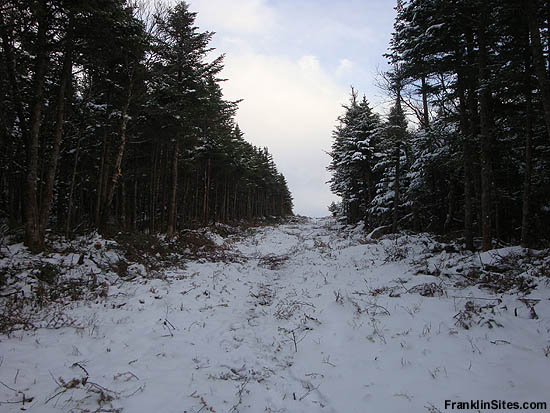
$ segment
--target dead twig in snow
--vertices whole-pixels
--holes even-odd
[[[20,393],[20,391],[13,388],[7,385],[1,381],[0,380],[0,385],[2,385],[8,389],[17,393]]]
[[[166,314],[164,319],[163,322],[163,327],[167,329],[169,333],[168,335],[164,335],[163,337],[167,337],[169,336],[174,337],[173,331],[177,329],[176,328],[168,319],[168,317],[169,307],[167,306]]]
[[[0,385],[1,385],[21,396],[21,400],[0,402],[0,406],[2,404],[19,404],[19,403],[23,404],[32,402],[34,399],[34,397],[26,397],[25,393],[19,390],[17,390],[7,385],[1,381],[0,380]],[[26,410],[24,409],[22,408],[22,410]]]
[[[198,288],[200,286],[198,285],[197,285],[187,290],[185,290],[181,292],[180,293],[180,294],[185,295],[194,290]]]
[[[471,336],[467,336],[469,337],[467,338],[472,348],[472,350],[475,354],[477,352],[480,356],[482,353],[478,346],[473,342],[473,338]]]
[[[89,373],[88,372],[79,362],[75,362],[71,367],[78,367],[82,370],[83,370],[87,377],[89,377]]]
[[[128,376],[125,381],[129,381],[132,378],[134,378],[139,381],[140,379],[136,375],[129,371],[125,372],[116,374],[113,378],[115,380],[116,380],[124,376]]]
[[[336,367],[336,365],[330,362],[330,356],[325,356],[327,357],[324,357],[322,362],[325,364],[327,364],[333,367]]]
[[[374,316],[377,315],[376,310],[378,309],[382,310],[382,312],[377,314],[384,314],[388,316],[390,316],[391,315],[389,311],[384,307],[378,304],[374,303],[369,303],[367,311],[368,314],[368,310],[374,308],[375,312],[371,314]]]
[[[340,290],[336,291],[336,290],[333,291],[335,298],[335,302],[341,305],[345,304],[344,303],[344,300],[342,295],[341,294]]]
[[[441,410],[440,410],[432,404],[430,403],[429,402],[427,406],[423,406],[429,411],[427,412],[434,413],[442,413]]]
[[[242,404],[243,394],[250,380],[247,376],[244,381],[238,388],[237,394],[238,398],[238,400],[236,404],[232,406],[232,408],[228,411],[231,412],[237,412],[237,408]]]
[[[519,298],[519,300],[527,306],[530,312],[530,318],[533,319],[537,319],[539,318],[534,308],[535,306],[540,300],[535,299]]]
[[[491,342],[491,343],[496,345],[501,344],[512,344],[509,341],[500,339],[495,340],[489,342]]]
[[[455,298],[466,299],[470,300],[471,299],[481,300],[498,301],[499,303],[503,301],[502,300],[501,298],[492,298],[480,297],[468,296],[470,297],[462,296],[458,296],[452,295],[448,297]]]
[[[301,401],[306,397],[312,392],[318,390],[318,389],[320,386],[320,384],[315,387],[314,387],[310,384],[308,384],[308,388],[306,393],[297,399],[300,401]],[[310,386],[312,387],[309,387]]]

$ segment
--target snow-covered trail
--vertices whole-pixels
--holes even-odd
[[[33,399],[23,407],[33,412],[76,411],[173,412],[398,412],[445,411],[445,400],[460,401],[469,400],[550,401],[547,377],[550,359],[543,354],[550,341],[548,287],[536,292],[543,296],[536,308],[539,319],[530,320],[528,307],[517,302],[517,296],[493,295],[473,287],[457,290],[451,278],[417,274],[419,268],[448,268],[451,257],[444,253],[428,257],[422,254],[429,242],[417,237],[409,244],[390,239],[364,244],[361,232],[346,232],[332,221],[325,219],[258,229],[252,237],[229,241],[240,258],[234,262],[194,262],[166,274],[166,279],[144,280],[124,283],[110,289],[108,298],[94,303],[81,303],[65,310],[79,327],[21,333],[0,340],[0,402],[21,400],[21,394],[14,394],[14,389]],[[486,323],[462,329],[455,316],[464,310],[469,296],[477,297],[474,301]],[[420,295],[414,285],[440,286],[444,294]],[[2,403],[0,411],[17,411],[24,405]],[[454,267],[460,265],[460,255],[452,256]]]

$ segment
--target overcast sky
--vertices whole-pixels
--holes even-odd
[[[327,216],[330,202],[337,199],[330,191],[326,182],[331,177],[325,169],[331,160],[325,152],[330,150],[332,133],[338,118],[343,112],[342,105],[348,101],[351,84],[367,98],[375,110],[383,113],[382,94],[375,86],[376,72],[387,68],[383,55],[386,51],[392,30],[395,2],[390,0],[223,0],[189,0],[190,10],[198,12],[197,25],[202,29],[216,32],[212,44],[218,54],[226,54],[223,76],[229,80],[223,84],[225,98],[230,100],[243,99],[239,106],[237,121],[248,141],[257,146],[267,146],[273,155],[278,168],[286,178],[294,198],[295,213],[310,216]]]

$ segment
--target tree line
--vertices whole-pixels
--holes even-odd
[[[463,237],[466,248],[490,249],[499,241],[520,243],[524,246],[548,244],[550,230],[550,2],[535,0],[398,0],[394,28],[387,57],[392,69],[383,75],[383,82],[393,104],[387,116],[381,117],[373,112],[366,99],[359,100],[355,89],[333,134],[332,159],[328,168],[332,173],[331,190],[342,197],[342,204],[330,207],[351,222],[365,221],[370,228],[382,226],[391,232],[401,229],[424,230]]]
[[[5,0],[0,8],[0,218],[11,227],[24,226],[26,245],[35,251],[43,248],[46,231],[52,229],[66,234],[93,229],[162,232],[170,235],[181,228],[269,216],[292,215],[292,198],[283,175],[279,173],[267,148],[257,148],[246,141],[234,119],[238,103],[223,98],[220,75],[224,56],[214,57],[210,45],[213,32],[201,32],[195,25],[196,15],[184,1],[172,7],[132,3],[127,0]]]

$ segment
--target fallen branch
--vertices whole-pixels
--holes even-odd
[[[498,339],[496,340],[490,341],[491,343],[496,345],[499,344],[512,344],[506,340]]]
[[[301,401],[306,397],[312,392],[316,390],[320,387],[320,383],[318,386],[309,388],[307,392],[298,399],[300,401]]]
[[[484,300],[495,301],[502,302],[502,299],[500,298],[491,298],[481,297],[477,297],[469,296],[471,297],[461,296],[456,296],[452,295],[451,298],[470,299]]]
[[[242,404],[242,401],[243,393],[250,379],[246,377],[243,383],[240,385],[237,393],[238,399],[237,403],[234,405],[232,407],[229,411],[230,412],[238,412],[237,408]]]
[[[87,377],[88,376],[89,378],[89,374],[88,372],[80,363],[76,362],[70,367],[78,367],[83,370]]]

